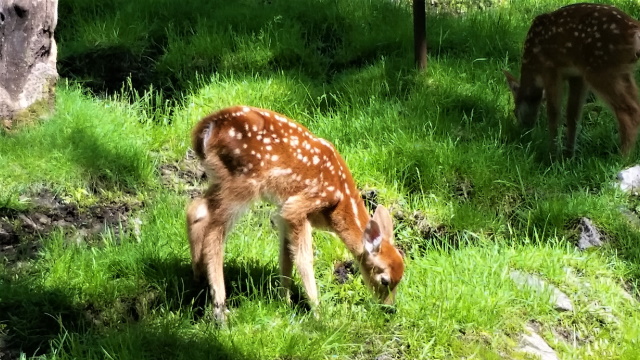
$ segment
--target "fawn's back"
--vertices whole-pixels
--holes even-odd
[[[206,166],[214,183],[223,183],[227,187],[240,187],[244,191],[237,196],[248,198],[260,197],[281,206],[291,197],[296,195],[314,200],[314,204],[321,206],[335,204],[344,198],[353,196],[354,203],[359,195],[344,161],[337,153],[330,142],[315,136],[304,127],[280,114],[266,110],[244,106],[238,106],[225,109],[209,116],[208,120],[200,123],[203,129],[194,129],[196,152],[201,155],[210,166]],[[207,153],[217,155],[207,157]]]

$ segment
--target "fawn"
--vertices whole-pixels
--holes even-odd
[[[219,322],[224,322],[226,315],[223,264],[224,240],[234,221],[251,202],[260,198],[278,205],[279,213],[275,217],[280,233],[280,270],[281,296],[289,302],[292,268],[295,263],[310,305],[315,309],[318,299],[314,274],[311,226],[335,232],[358,262],[365,282],[379,300],[387,304],[393,303],[397,286],[404,274],[404,262],[400,251],[394,246],[392,218],[386,208],[379,205],[371,219],[344,160],[327,140],[314,136],[308,129],[283,115],[268,110],[244,106],[237,106],[224,109],[205,117],[196,124],[192,133],[192,147],[208,173],[211,184],[202,198],[195,199],[187,208],[187,223],[194,276],[197,280],[207,275],[213,302],[213,316]]]
[[[526,37],[522,59],[520,81],[508,72],[504,71],[515,100],[515,114],[522,126],[532,128],[538,116],[538,109],[545,94],[552,153],[556,150],[563,79],[568,82],[567,119],[567,140],[566,155],[573,156],[575,148],[577,123],[580,119],[588,88],[590,88],[612,108],[618,120],[622,154],[627,155],[633,150],[640,121],[640,106],[633,72],[640,53],[640,23],[615,7],[607,5],[581,3],[563,7],[550,13],[539,15],[534,19]]]

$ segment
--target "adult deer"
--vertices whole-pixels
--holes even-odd
[[[529,128],[533,126],[538,116],[538,108],[545,93],[551,145],[551,149],[555,154],[563,80],[567,80],[569,89],[567,108],[567,156],[574,156],[577,124],[580,118],[587,91],[589,87],[612,108],[618,121],[622,154],[627,155],[633,150],[640,121],[640,108],[633,72],[640,53],[640,23],[614,6],[582,3],[563,7],[553,12],[537,16],[533,21],[524,43],[520,81],[505,70],[507,81],[515,99],[515,114],[521,124]]]
[[[223,109],[204,118],[194,128],[192,134],[192,147],[208,172],[211,183],[203,198],[195,199],[187,208],[187,222],[194,275],[197,280],[207,275],[213,302],[213,314],[216,321],[223,322],[226,316],[223,264],[224,240],[235,218],[253,201],[261,198],[276,204],[279,209],[277,221],[280,232],[280,276],[282,297],[289,302],[292,268],[296,265],[308,299],[313,308],[319,303],[314,274],[311,230],[312,226],[331,230],[337,234],[359,263],[365,282],[382,302],[388,304],[394,301],[397,286],[404,274],[404,263],[400,252],[394,247],[392,218],[384,206],[378,206],[372,218],[368,214],[346,163],[329,142],[312,134],[308,129],[280,114],[268,110],[242,106]]]

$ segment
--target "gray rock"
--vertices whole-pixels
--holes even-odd
[[[595,247],[602,246],[603,244],[601,235],[598,230],[589,218],[584,217],[581,218],[579,223],[580,233],[580,237],[577,245],[580,250],[584,250],[591,247]]]
[[[626,192],[631,192],[636,195],[638,195],[638,191],[640,188],[640,165],[637,165],[620,171],[617,175],[619,181],[619,185],[620,189]]]
[[[526,333],[522,335],[520,343],[520,347],[518,350],[538,357],[542,360],[557,360],[559,359],[556,353],[538,333],[534,329],[529,326],[525,326]]]
[[[534,275],[528,274],[518,270],[513,270],[509,273],[511,278],[521,289],[526,287],[532,289],[537,292],[543,292],[547,291],[551,292],[551,296],[550,301],[554,304],[556,309],[560,311],[573,311],[572,303],[568,296],[554,286],[546,282],[540,278]]]

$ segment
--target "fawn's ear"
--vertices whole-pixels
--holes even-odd
[[[504,75],[506,76],[507,84],[513,95],[514,99],[515,99],[520,85],[519,84],[519,80],[506,70],[503,70]]]
[[[365,251],[373,256],[379,252],[383,237],[380,227],[377,222],[373,219],[371,219],[366,226],[363,236],[363,243]]]
[[[379,225],[383,237],[388,239],[391,244],[393,244],[393,225],[392,218],[388,210],[383,205],[378,205],[375,211],[373,216],[373,220]]]

